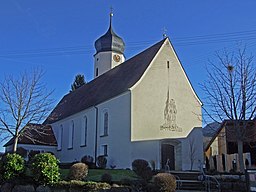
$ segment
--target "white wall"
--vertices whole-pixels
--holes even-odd
[[[113,68],[122,63],[125,61],[124,55],[122,54],[117,53],[109,51],[105,52],[101,52],[95,55],[94,68],[94,76],[96,79],[96,70],[98,67],[98,76]],[[116,54],[120,56],[120,61],[116,62],[113,58],[114,54],[115,56]]]
[[[92,107],[86,110],[80,112],[67,118],[61,120],[52,124],[52,127],[57,140],[58,142],[58,138],[59,134],[58,133],[62,125],[63,131],[62,135],[63,135],[61,150],[56,151],[56,155],[61,161],[62,162],[69,162],[80,161],[83,156],[88,155],[94,157],[94,152],[95,134],[96,116],[95,118],[96,113],[96,109]],[[81,127],[83,127],[83,122],[85,115],[87,118],[87,145],[85,146],[81,146]],[[74,133],[73,148],[69,149],[68,145],[69,131],[72,121],[74,122]]]
[[[168,40],[166,41],[140,80],[137,84],[132,87],[132,132],[131,137],[132,141],[178,138],[183,138],[187,136],[194,127],[201,127],[201,123],[200,119],[201,115],[201,104],[194,92],[183,69],[172,48]],[[174,130],[169,130],[166,124],[165,113],[166,105],[168,100],[174,99],[176,107],[175,124],[178,128]],[[168,66],[168,61],[169,63],[169,69]]]
[[[129,158],[130,156],[130,92],[126,92],[97,106],[98,112],[98,118],[96,118],[96,108],[93,107],[89,109],[83,111],[57,122],[52,125],[57,141],[58,139],[58,132],[61,126],[63,127],[63,137],[61,150],[57,151],[56,156],[63,162],[67,162],[80,161],[84,155],[91,155],[95,160],[95,146],[96,124],[96,119],[98,120],[97,139],[97,156],[103,155],[101,148],[102,145],[108,145],[108,165],[113,164],[120,168],[126,167],[130,162]],[[82,121],[85,115],[87,116],[88,129],[87,136],[87,145],[82,147],[80,145],[81,131]],[[109,132],[108,136],[101,136],[101,130],[103,126],[103,112],[107,110],[109,114]],[[75,123],[74,137],[73,149],[68,149],[69,128],[72,121]]]
[[[186,139],[180,139],[180,140],[182,143],[182,170],[190,170],[191,166],[191,162],[190,157],[193,157],[194,161],[194,163],[192,169],[195,170],[199,170],[200,163],[204,163],[203,152],[203,139],[202,128],[200,127],[196,127],[191,131]],[[193,152],[194,150],[194,154]]]
[[[99,110],[99,114],[98,133],[100,133],[100,130],[103,126],[103,121],[102,112],[107,110],[109,114],[109,132],[108,136],[104,136],[98,135],[98,149],[97,154],[102,156],[101,145],[108,145],[108,157],[107,155],[108,162],[108,166],[112,165],[116,165],[116,168],[127,168],[130,164],[131,153],[130,130],[130,120],[131,116],[130,105],[130,92],[126,92],[126,93],[98,105]]]

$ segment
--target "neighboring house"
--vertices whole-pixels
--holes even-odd
[[[246,129],[244,137],[243,152],[245,153],[249,153],[251,158],[249,161],[252,165],[256,165],[256,120],[240,121],[240,123],[234,123],[237,121],[231,120],[226,120],[219,124],[214,124],[220,126],[207,126],[206,129],[213,128],[214,132],[209,140],[205,144],[204,150],[205,152],[206,157],[210,158],[212,156],[225,154],[237,154],[238,150],[237,149],[237,138],[236,136],[237,134],[235,125],[237,124],[241,127],[245,125],[245,129]],[[207,131],[203,131],[204,135],[204,141],[206,141],[208,137],[207,136]]]
[[[85,155],[91,155],[94,159],[103,154],[108,160],[107,167],[114,166],[118,168],[130,168],[132,163],[136,159],[142,159],[155,162],[156,168],[168,168],[172,170],[189,170],[193,164],[192,169],[198,169],[199,163],[203,161],[203,143],[201,115],[201,102],[195,92],[181,64],[169,39],[164,39],[126,61],[124,54],[125,45],[122,39],[115,34],[112,27],[112,16],[109,28],[106,33],[95,42],[96,50],[94,68],[94,79],[76,90],[64,96],[51,113],[44,123],[51,125],[57,140],[56,155],[63,163],[78,161]]]
[[[26,126],[21,130],[22,133],[18,140],[18,144],[17,148],[18,152],[22,151],[24,157],[27,158],[29,153],[32,151],[35,152],[48,152],[55,153],[57,144],[54,134],[50,125],[32,124],[30,124]],[[14,139],[12,138],[4,145],[5,149],[5,152],[10,152],[12,151],[13,143]]]
[[[218,154],[218,139],[212,139],[216,137],[218,131],[219,131],[221,124],[217,122],[213,122],[208,124],[202,129],[203,135],[203,143],[205,154],[207,157]],[[210,145],[210,150],[209,147],[209,143]]]

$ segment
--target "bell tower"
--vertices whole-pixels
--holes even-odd
[[[94,78],[98,78],[97,77],[125,61],[124,52],[125,44],[121,37],[120,37],[113,31],[112,24],[113,13],[111,9],[110,16],[110,24],[108,29],[106,33],[98,39],[95,41],[95,45],[96,53],[94,56]]]

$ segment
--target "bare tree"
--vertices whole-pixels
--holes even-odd
[[[233,123],[233,129],[234,133],[233,136],[237,141],[240,171],[244,172],[243,153],[243,143],[248,141],[247,123],[256,117],[256,70],[252,55],[248,55],[245,48],[238,48],[238,50],[234,52],[223,51],[222,53],[216,53],[216,62],[210,62],[210,68],[207,69],[208,79],[202,86],[206,96],[203,109],[210,119],[217,122],[221,122],[229,120]]]
[[[6,76],[4,80],[0,85],[0,133],[2,141],[7,139],[9,137],[13,137],[13,152],[17,152],[17,146],[19,137],[25,134],[29,139],[33,140],[29,133],[22,128],[32,123],[39,123],[44,120],[48,113],[50,112],[53,101],[50,97],[53,93],[47,91],[45,84],[42,84],[41,82],[43,75],[43,71],[37,69],[29,73],[24,72],[20,76],[16,77],[12,76]]]

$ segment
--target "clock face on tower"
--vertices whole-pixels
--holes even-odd
[[[115,54],[114,56],[113,54],[113,58],[115,62],[119,62],[121,59],[121,57],[119,55]]]

